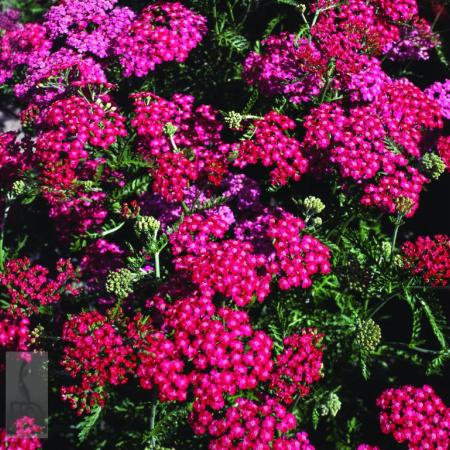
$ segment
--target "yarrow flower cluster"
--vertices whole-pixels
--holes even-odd
[[[222,143],[221,136],[222,125],[218,120],[216,111],[210,106],[206,105],[194,106],[194,97],[185,95],[176,94],[168,101],[152,93],[142,92],[132,95],[134,102],[135,116],[132,120],[132,124],[136,129],[140,139],[138,149],[144,158],[155,163],[155,167],[151,171],[154,179],[153,186],[155,191],[168,201],[179,201],[185,199],[186,191],[191,183],[205,177],[215,184],[219,184],[227,170],[227,162],[226,157],[230,147]]]
[[[272,341],[265,332],[251,328],[249,315],[245,312],[228,308],[215,309],[209,297],[197,293],[190,297],[181,297],[171,304],[157,297],[150,304],[157,305],[163,316],[163,327],[159,326],[140,313],[131,320],[124,318],[121,311],[110,309],[105,316],[93,311],[72,317],[64,326],[63,339],[71,343],[65,349],[62,364],[72,377],[81,376],[81,384],[62,387],[62,395],[79,413],[88,412],[96,405],[103,406],[107,397],[106,386],[124,384],[132,374],[137,377],[143,390],[157,387],[159,400],[163,402],[186,401],[190,386],[194,397],[193,410],[190,419],[194,432],[200,435],[208,432],[211,436],[241,441],[260,439],[264,442],[273,442],[274,448],[314,448],[297,446],[310,444],[305,433],[298,433],[292,437],[275,437],[274,430],[286,434],[296,427],[296,419],[287,412],[283,402],[290,403],[295,395],[306,396],[309,390],[308,385],[319,380],[322,355],[320,343],[322,336],[310,330],[286,338],[284,351],[274,360]],[[242,431],[225,438],[227,425],[215,416],[225,407],[233,408],[228,399],[232,396],[258,388],[268,381],[279,399],[269,400],[257,408],[261,422],[263,437]],[[216,448],[220,441],[211,440],[210,449]],[[285,396],[286,387],[290,394]]]
[[[14,91],[17,97],[24,99],[30,98],[38,104],[47,104],[65,93],[69,93],[76,89],[83,87],[112,86],[108,83],[102,66],[90,57],[85,57],[71,49],[65,46],[58,50],[42,57],[37,57],[32,60],[29,65],[24,79],[14,86]]]
[[[449,79],[420,88],[391,68],[399,61],[428,59],[432,49],[443,52],[433,26],[420,16],[417,0],[317,0],[308,5],[287,5],[304,23],[295,31],[282,14],[267,23],[267,33],[252,47],[245,25],[259,20],[259,2],[242,9],[244,2],[191,2],[192,9],[177,1],[136,2],[112,0],[62,0],[47,8],[35,22],[21,23],[19,10],[0,12],[0,86],[6,97],[22,104],[18,132],[0,132],[0,348],[6,351],[33,351],[43,347],[56,352],[67,377],[58,385],[62,399],[79,415],[89,415],[78,426],[81,441],[108,404],[107,414],[123,414],[114,401],[126,397],[127,417],[135,418],[151,398],[150,429],[142,436],[127,432],[128,445],[168,446],[161,429],[178,423],[181,411],[196,436],[188,445],[211,449],[315,450],[301,424],[309,413],[319,441],[358,439],[358,413],[336,432],[348,410],[348,389],[334,365],[347,359],[344,377],[360,363],[365,378],[389,344],[381,346],[381,323],[376,316],[389,298],[403,297],[420,282],[446,287],[450,274],[450,241],[447,235],[426,236],[400,244],[399,226],[416,212],[424,186],[450,170],[450,136],[441,135],[449,115]],[[387,389],[378,400],[382,431],[412,449],[446,449],[449,445],[449,410],[430,387]],[[37,449],[42,446],[36,436],[41,429],[24,416],[12,437],[0,431],[0,448]],[[422,289],[407,298],[414,307],[413,341],[418,340],[422,305],[434,331],[440,325],[426,303],[428,290]],[[390,214],[396,228],[391,242],[367,208]],[[429,368],[436,366],[446,357],[444,332],[438,329],[439,353]],[[227,85],[237,89],[232,95],[216,98]],[[376,445],[360,444],[357,450],[380,450]],[[114,436],[106,437],[103,447],[113,447]],[[112,429],[105,420],[95,433]],[[189,54],[202,64],[187,65]],[[38,16],[33,7],[23,17]]]
[[[441,398],[437,396],[432,387],[425,385],[421,389],[409,385],[396,389],[386,389],[377,400],[377,406],[381,409],[380,416],[380,424],[383,434],[392,434],[395,440],[400,443],[406,442],[410,450],[431,449],[442,450],[450,446],[450,408],[446,407]]]
[[[419,164],[407,161],[411,155],[418,159],[427,148],[423,146],[430,130],[442,127],[441,116],[446,118],[444,84],[436,84],[424,92],[405,79],[393,80],[384,72],[378,57],[383,54],[393,59],[410,58],[426,59],[430,48],[437,44],[429,25],[417,15],[418,9],[415,1],[404,2],[401,6],[388,2],[353,0],[338,7],[318,2],[312,8],[316,15],[310,29],[312,40],[284,33],[267,38],[262,44],[261,53],[250,53],[244,64],[244,71],[247,81],[258,86],[267,95],[284,94],[294,103],[319,99],[322,104],[307,116],[304,125],[306,129],[306,152],[310,158],[309,167],[319,176],[335,164],[345,184],[349,176],[365,189],[360,201],[367,206],[376,206],[390,213],[395,213],[395,197],[408,196],[415,203],[408,216],[414,215],[423,185],[429,181],[420,171]],[[327,96],[341,98],[339,94],[350,97],[352,103],[348,109],[336,104],[322,103]],[[374,178],[373,182],[361,182]],[[329,151],[320,151],[330,146]],[[301,146],[305,155],[305,145]]]
[[[441,285],[445,287],[450,279],[450,238],[446,235],[435,235],[434,237],[426,236],[419,236],[415,242],[408,241],[403,244],[402,249],[404,268],[411,271],[415,275],[420,276],[424,282],[436,286]]]
[[[0,14],[0,29],[6,31],[8,31],[15,27],[20,18],[21,14],[21,10],[14,8],[7,8],[9,9],[4,9]]]
[[[48,55],[52,43],[46,37],[46,28],[39,24],[29,23],[30,24],[18,25],[5,33],[0,40],[0,84],[2,84],[13,75],[15,68],[20,65],[29,65],[34,59]]]
[[[6,313],[0,313],[0,347],[7,349],[27,350],[30,339],[30,320],[26,317],[18,318]]]
[[[303,432],[297,433],[292,438],[288,437],[288,433],[295,429],[296,423],[295,417],[273,399],[267,398],[263,403],[259,404],[244,398],[238,398],[234,406],[227,409],[224,418],[216,420],[210,425],[210,433],[216,437],[210,444],[210,450],[259,448],[271,448],[279,450],[293,449],[298,450],[312,450],[315,448],[310,444],[307,434]]]
[[[26,170],[29,166],[29,153],[26,144],[19,141],[16,133],[12,132],[8,132],[6,133],[0,133],[0,186],[5,187],[11,187],[14,181],[19,177],[21,172]]]
[[[137,365],[136,374],[140,381],[142,388],[147,389],[158,388],[158,393],[160,401],[185,401],[187,397],[187,389],[189,385],[189,377],[184,373],[184,362],[178,357],[178,347],[163,333],[154,328],[149,321],[145,322],[142,316],[138,315],[130,324],[128,330],[128,336],[133,342],[134,348],[137,349]]]
[[[14,424],[15,428],[15,434],[11,435],[7,434],[5,430],[0,429],[0,450],[37,450],[42,448],[42,443],[38,436],[38,435],[43,429],[35,423],[35,419],[25,416],[16,420]]]
[[[321,378],[322,358],[322,350],[321,341],[324,336],[313,330],[304,330],[302,335],[296,334],[285,338],[283,342],[284,346],[283,352],[277,356],[275,369],[271,379],[271,387],[275,389],[277,397],[281,398],[286,404],[293,403],[295,395],[306,396],[310,390],[310,385]]]
[[[266,244],[265,252],[261,251],[250,242],[239,239],[240,227],[236,228],[238,239],[225,239],[221,241],[209,240],[213,237],[221,239],[230,227],[230,223],[215,217],[203,218],[199,215],[190,216],[171,237],[172,251],[178,256],[174,259],[176,270],[186,270],[192,273],[192,281],[202,289],[210,289],[230,297],[239,306],[244,306],[256,299],[261,302],[269,294],[272,276],[279,276],[278,284],[282,290],[300,286],[307,289],[312,283],[311,275],[318,273],[327,274],[330,270],[330,254],[328,248],[311,236],[306,234],[302,236],[301,231],[304,226],[303,221],[288,213],[276,214],[267,213],[261,216],[264,235],[257,240],[273,240],[273,245]]]
[[[299,38],[294,34],[283,33],[277,36],[271,36],[262,42],[262,54],[251,52],[244,63],[244,73],[247,81],[251,84],[256,84],[266,95],[284,94],[294,103],[306,102],[319,93],[323,85],[322,76],[326,70],[326,62],[314,44],[305,39]]]
[[[71,286],[71,282],[74,280],[76,275],[73,266],[69,260],[58,260],[56,267],[58,274],[55,280],[48,278],[49,270],[41,265],[32,265],[28,258],[14,260],[12,259],[6,262],[3,273],[0,273],[0,285],[6,290],[10,304],[8,312],[12,314],[25,317],[32,313],[36,313],[40,306],[45,306],[59,301],[62,292],[66,293],[77,294],[78,290]]]
[[[450,79],[443,82],[436,82],[429,87],[424,91],[427,96],[431,99],[437,102],[441,110],[442,116],[447,119],[450,119]]]
[[[450,136],[440,136],[437,142],[436,146],[438,153],[440,157],[443,161],[446,167],[447,171],[450,171]]]
[[[47,11],[44,24],[51,39],[55,39],[65,35],[67,45],[83,53],[89,52],[101,58],[109,56],[113,53],[112,49],[115,42],[130,25],[135,16],[134,12],[128,8],[114,7],[118,0],[108,0],[98,1],[94,3],[81,0],[66,2],[53,6]]]
[[[126,383],[130,372],[134,369],[135,364],[132,346],[125,343],[121,335],[116,330],[113,324],[115,319],[114,311],[109,311],[109,315],[105,316],[96,311],[92,311],[75,316],[64,325],[62,336],[63,340],[69,342],[70,346],[65,347],[62,365],[72,378],[81,376],[81,384],[62,387],[61,392],[62,398],[68,401],[79,414],[85,412],[89,413],[95,405],[104,406],[107,396],[106,385],[111,385],[115,386]]]
[[[443,127],[438,105],[428,99],[420,90],[404,78],[385,85],[376,100],[370,105],[350,108],[347,116],[343,107],[338,103],[325,103],[311,111],[305,120],[306,135],[304,141],[313,165],[319,174],[331,170],[325,160],[335,164],[343,178],[351,178],[364,187],[360,203],[369,206],[376,206],[390,213],[396,213],[395,201],[401,197],[407,197],[413,202],[413,206],[406,216],[410,218],[418,207],[419,197],[423,185],[430,180],[417,168],[409,164],[409,158],[413,157],[419,159],[424,151],[420,146],[426,135],[423,130]]]
[[[249,164],[254,164],[261,162],[265,167],[275,166],[270,175],[273,184],[283,185],[287,184],[289,180],[298,181],[303,173],[307,171],[307,160],[302,154],[299,142],[294,138],[285,135],[285,133],[295,128],[295,122],[289,118],[272,111],[260,119],[255,120],[252,126],[254,130],[252,139],[246,139],[235,146],[234,151],[238,153],[234,163],[235,166],[242,168]]]
[[[106,148],[116,142],[117,138],[127,134],[124,124],[125,118],[116,112],[116,108],[108,102],[109,98],[100,98],[95,102],[88,103],[83,97],[72,96],[54,102],[42,111],[37,121],[40,132],[37,139],[36,145],[40,160],[46,163],[53,163],[62,159],[60,153],[67,155],[70,167],[77,166],[80,159],[86,159],[88,155],[86,146]]]
[[[206,31],[205,18],[191,11],[178,2],[166,2],[160,1],[145,8],[118,37],[115,52],[124,68],[124,76],[128,77],[133,74],[139,77],[143,76],[154,70],[156,65],[169,61],[185,62],[190,51],[198,45]]]

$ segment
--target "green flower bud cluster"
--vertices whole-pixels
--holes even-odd
[[[99,191],[100,189],[95,186],[95,182],[91,180],[82,180],[77,182],[84,190],[86,192],[90,192]]]
[[[401,215],[404,216],[410,212],[414,204],[413,200],[408,197],[402,196],[398,197],[400,198],[395,199],[395,203],[397,212]]]
[[[123,268],[118,270],[110,272],[107,277],[105,286],[107,292],[114,295],[119,299],[123,299],[133,292],[133,285],[136,279],[136,275],[130,270],[126,268]]]
[[[341,401],[336,393],[331,393],[328,399],[326,404],[332,417],[335,417],[339,411],[342,405]]]
[[[374,274],[370,268],[365,266],[355,259],[350,259],[347,265],[344,269],[343,274],[347,283],[349,290],[360,294],[364,293],[370,286],[374,279]]]
[[[321,226],[323,222],[321,217],[316,217],[311,220],[311,225],[314,227],[319,227]]]
[[[394,266],[401,269],[404,267],[404,263],[402,255],[396,254],[398,255],[395,255],[392,262]]]
[[[342,404],[337,394],[333,393],[331,393],[325,402],[317,406],[316,410],[320,416],[325,416],[330,415],[333,417],[335,417],[339,411],[342,405]]]
[[[44,332],[44,327],[40,324],[35,327],[35,328],[31,330],[30,335],[30,343],[35,344],[40,338],[43,334]]]
[[[303,204],[306,214],[312,215],[316,215],[321,213],[325,208],[325,206],[323,202],[318,198],[313,196],[309,196],[304,199]]]
[[[426,153],[423,157],[421,162],[423,167],[428,174],[432,179],[437,179],[446,171],[446,166],[444,162],[440,157],[440,156],[434,153]]]
[[[391,255],[392,249],[391,243],[387,241],[383,241],[381,244],[381,248],[383,256],[385,259],[389,259]]]
[[[157,219],[152,216],[139,216],[136,221],[135,224],[135,230],[138,235],[141,235],[149,233],[153,233],[159,229],[161,225],[160,223]]]
[[[241,128],[241,124],[242,122],[245,118],[245,116],[235,111],[231,111],[223,114],[224,120],[227,125],[230,129],[237,129]]]
[[[379,344],[381,340],[381,329],[379,325],[372,319],[368,319],[363,321],[358,319],[356,336],[355,340],[356,344],[363,352],[368,353],[372,353],[376,349]]]
[[[23,181],[21,180],[17,180],[12,184],[11,191],[14,197],[19,197],[26,194],[28,192],[28,188],[27,184]]]
[[[178,128],[174,125],[171,123],[169,122],[164,125],[163,131],[167,136],[172,137],[174,136]]]
[[[329,413],[330,412],[329,409],[326,404],[319,404],[316,409],[319,415],[322,416],[327,416]]]

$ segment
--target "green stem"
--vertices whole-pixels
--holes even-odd
[[[169,135],[169,139],[175,153],[179,153],[179,150],[174,140],[173,135]]]
[[[368,318],[372,318],[376,313],[386,305],[389,301],[397,296],[397,294],[393,294],[395,295],[392,295],[386,299],[381,303],[372,311],[368,317]]]
[[[157,409],[157,399],[156,390],[154,389],[152,396],[152,403],[150,421],[150,431],[152,432],[155,426],[156,413]],[[151,446],[152,450],[156,449],[156,440],[154,436],[152,434],[151,441]]]
[[[396,242],[398,234],[399,229],[402,223],[400,214],[399,216],[398,214],[395,224],[395,226],[391,244],[391,248],[390,261],[392,262],[393,257],[395,249]]]
[[[113,317],[115,318],[117,316],[122,303],[123,298],[118,298],[113,313]]]
[[[0,229],[0,268],[3,269],[4,265],[4,258],[5,254],[4,249],[4,243],[5,233],[6,223],[11,205],[9,195],[7,195],[5,208],[3,214],[2,221]]]
[[[154,256],[155,258],[155,274],[157,279],[159,279],[161,277],[160,270],[160,262],[159,258],[160,252],[156,252]]]
[[[411,346],[405,343],[400,342],[396,342],[388,341],[383,343],[386,345],[397,346],[405,347],[411,350],[416,351],[421,353],[437,355],[441,353],[441,351],[438,351],[415,346]]]
[[[183,200],[181,203],[181,205],[185,213],[188,214],[190,213],[190,209]]]
[[[125,225],[125,222],[121,222],[120,224],[113,228],[102,232],[102,233],[99,234],[100,237],[103,237],[113,233],[117,231]]]

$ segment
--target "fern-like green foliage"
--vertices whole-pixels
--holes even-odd
[[[86,441],[90,434],[94,429],[98,422],[101,416],[102,410],[101,406],[96,406],[91,413],[83,418],[76,426],[78,433],[78,439],[81,444]]]

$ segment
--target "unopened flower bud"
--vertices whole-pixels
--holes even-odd
[[[319,198],[312,196],[310,196],[305,198],[303,202],[303,206],[305,210],[308,214],[313,215],[320,214],[325,208],[325,206],[323,202]]]
[[[383,241],[381,244],[381,247],[382,253],[385,259],[386,259],[390,258],[392,250],[392,248],[391,243],[387,241]]]
[[[163,131],[166,135],[170,137],[174,136],[178,128],[174,125],[171,123],[169,122],[164,125]]]
[[[337,394],[335,393],[331,393],[327,401],[326,406],[327,406],[332,417],[336,416],[340,409],[342,404]]]
[[[239,129],[241,128],[241,124],[245,117],[246,116],[244,116],[238,112],[234,111],[230,111],[223,114],[224,120],[227,125],[230,129]]]
[[[432,179],[437,179],[446,171],[446,166],[444,162],[438,154],[432,153],[426,153],[423,157],[421,162],[424,169],[427,173]]]
[[[30,343],[34,344],[35,343],[39,340],[40,336],[43,334],[44,330],[43,326],[40,324],[39,323],[30,333]]]
[[[322,224],[323,223],[322,218],[318,217],[316,217],[312,219],[311,224],[314,227],[320,227]]]
[[[412,199],[408,197],[404,196],[401,196],[394,200],[396,207],[396,209],[398,213],[404,216],[408,214],[411,210],[414,205],[414,203]]]
[[[157,219],[152,216],[139,216],[136,221],[135,223],[135,227],[136,233],[140,235],[148,233],[153,233],[160,228],[161,224],[160,223]]]
[[[107,277],[105,286],[108,293],[115,295],[118,299],[123,299],[133,292],[133,285],[136,278],[133,272],[126,268],[123,268],[109,273]]]
[[[11,190],[13,194],[15,197],[19,197],[23,195],[27,192],[27,186],[25,182],[21,180],[16,180],[12,185]]]
[[[363,321],[358,319],[357,331],[355,341],[357,345],[363,352],[370,353],[374,351],[380,343],[381,339],[381,329],[379,325],[372,319],[368,319]]]
[[[396,254],[398,255],[395,255],[392,261],[393,265],[398,268],[402,269],[404,266],[404,261],[402,255]]]

